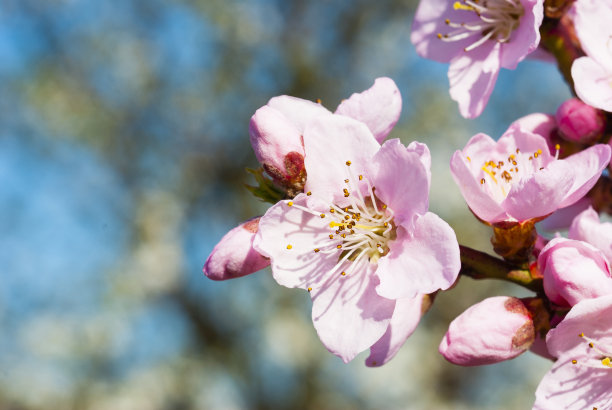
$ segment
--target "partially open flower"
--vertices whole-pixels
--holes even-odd
[[[446,334],[440,344],[439,351],[451,363],[464,366],[475,366],[495,363],[513,358],[521,354],[531,346],[535,339],[535,328],[532,316],[522,300],[512,297],[499,296],[485,299],[469,308],[452,321]]]
[[[478,134],[470,139],[463,151],[456,151],[451,160],[451,168],[452,174],[472,212],[482,220],[492,224],[503,222],[506,224],[544,217],[556,210],[571,205],[583,197],[596,182],[609,161],[611,151],[610,146],[602,144],[596,145],[562,160],[550,153],[545,139],[518,126],[512,126],[497,142],[485,134]]]

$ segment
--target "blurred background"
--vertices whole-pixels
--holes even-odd
[[[348,365],[326,351],[317,338],[311,320],[308,293],[278,286],[267,270],[223,284],[206,279],[200,269],[216,242],[237,223],[264,212],[267,206],[252,198],[243,185],[253,182],[243,168],[258,166],[248,140],[249,117],[271,97],[282,94],[321,100],[332,111],[342,99],[370,87],[376,77],[389,76],[396,81],[403,95],[403,114],[391,137],[426,142],[434,154],[431,208],[453,226],[461,243],[489,252],[489,231],[470,214],[449,174],[449,156],[478,131],[498,138],[512,121],[531,112],[552,112],[570,94],[553,64],[527,60],[515,71],[503,71],[484,115],[473,121],[462,119],[448,93],[447,66],[418,58],[408,38],[417,0],[104,0],[3,0],[0,6],[0,231],[0,409],[258,409],[269,408],[356,409],[518,409],[531,407],[536,385],[551,363],[528,353],[510,362],[481,368],[460,368],[445,362],[436,350],[449,322],[471,304],[491,295],[529,295],[518,287],[463,279],[456,288],[442,294],[395,359],[378,370],[364,367],[365,352]]]

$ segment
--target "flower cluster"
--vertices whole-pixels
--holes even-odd
[[[449,362],[464,366],[485,365],[511,359],[529,350],[555,362],[536,390],[534,409],[612,408],[612,223],[600,218],[600,213],[612,213],[612,182],[607,169],[611,159],[612,72],[612,2],[593,0],[557,1],[555,8],[540,0],[422,0],[416,12],[411,38],[419,55],[449,64],[450,94],[464,117],[473,118],[483,112],[501,67],[512,69],[530,53],[556,59],[578,97],[563,102],[555,114],[534,113],[515,121],[497,140],[479,133],[452,156],[449,169],[475,219],[491,227],[494,256],[459,245],[452,227],[428,209],[432,158],[427,146],[414,140],[406,146],[398,139],[386,140],[401,112],[400,90],[390,78],[378,78],[371,88],[342,102],[333,114],[318,103],[287,96],[275,97],[254,113],[249,127],[251,143],[262,168],[252,171],[259,185],[250,188],[254,195],[273,204],[266,213],[234,228],[215,247],[204,265],[204,274],[215,280],[236,278],[270,266],[274,280],[285,287],[302,289],[311,295],[313,325],[324,347],[347,363],[368,348],[367,366],[381,366],[394,357],[433,302],[436,293],[449,289],[463,276],[500,279],[520,285],[535,293],[530,297],[499,296],[484,299],[454,318],[438,348]],[[560,35],[574,41],[539,42]],[[554,231],[561,228],[570,228],[566,236]]]

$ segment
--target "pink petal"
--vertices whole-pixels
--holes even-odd
[[[548,348],[551,354],[559,359],[545,376],[538,387],[534,409],[556,409],[560,408],[572,410],[597,408],[602,409],[612,408],[612,378],[610,378],[610,369],[597,369],[584,365],[580,365],[593,351],[588,345],[584,338],[577,336],[582,333],[596,342],[599,349],[603,349],[609,352],[612,342],[612,294],[595,299],[586,300],[573,307],[562,322],[554,329],[550,331],[547,337]],[[572,360],[578,360],[578,365],[572,363]]]
[[[413,219],[418,214],[424,214],[428,210],[429,178],[428,170],[424,167],[420,156],[415,152],[407,150],[398,139],[386,141],[373,158],[368,171],[372,182],[376,189],[376,194],[394,213],[394,222],[398,225],[406,225],[411,229]]]
[[[568,164],[576,175],[571,188],[568,193],[559,206],[564,207],[571,205],[586,195],[589,190],[593,187],[601,175],[602,171],[608,164],[610,160],[612,148],[606,144],[598,144],[580,152],[570,156],[562,160]]]
[[[538,224],[538,228],[547,231],[552,232],[568,228],[576,216],[577,215],[589,207],[592,203],[591,199],[586,196],[572,205],[557,210]]]
[[[542,170],[536,172],[527,178],[524,178],[513,184],[511,189],[502,205],[506,210],[509,215],[519,221],[524,221],[528,219],[545,216],[551,213],[562,206],[562,202],[567,196],[574,182],[575,176],[575,172],[567,162],[563,161],[554,161]]]
[[[509,129],[512,128],[518,129],[521,131],[539,135],[545,138],[548,148],[548,152],[555,152],[555,145],[550,138],[557,127],[557,123],[553,115],[541,113],[534,113],[523,117],[515,121],[510,125]]]
[[[501,55],[501,67],[509,69],[515,69],[518,63],[524,59],[529,54],[537,49],[540,39],[539,29],[544,15],[543,0],[520,0],[524,9],[524,13],[520,20],[520,24],[512,34],[510,41],[503,44]]]
[[[343,180],[349,177],[349,168],[346,161],[350,161],[350,171],[356,176],[364,173],[374,154],[379,150],[380,146],[366,126],[362,123],[351,118],[339,115],[331,115],[319,117],[313,120],[304,132],[305,160],[307,175],[305,191],[309,191],[323,199],[340,206],[344,206],[350,202],[344,197],[343,189],[346,185]]]
[[[432,180],[431,179],[431,155],[429,149],[426,144],[421,143],[416,141],[412,141],[407,147],[406,149],[411,152],[414,152],[418,154],[425,168],[428,172],[428,181]],[[430,182],[428,182],[428,186],[430,186]]]
[[[553,410],[562,409],[566,410],[603,409],[612,409],[612,380],[609,376],[610,369],[596,369],[577,366],[571,363],[570,357],[557,361],[541,381],[536,391],[536,400],[533,407],[534,410]]]
[[[610,51],[609,39],[612,34],[612,27],[609,22],[612,21],[612,6],[609,1],[593,0],[580,0],[575,3],[575,11],[574,24],[577,36],[580,40],[581,45],[587,56],[591,57],[603,66],[612,69],[612,55]]]
[[[445,0],[429,0],[420,2],[415,15],[412,27],[411,37],[411,41],[414,45],[418,54],[423,57],[441,62],[448,62],[454,58],[457,54],[464,53],[464,48],[475,42],[478,37],[474,36],[463,40],[451,42],[445,42],[438,38],[438,33],[445,34],[450,31],[449,27],[445,22],[446,18],[452,21],[461,21],[466,23],[479,20],[476,14],[457,12],[453,7],[453,2]]]
[[[291,177],[291,170],[286,169],[285,158],[288,153],[295,152],[303,156],[304,152],[301,133],[297,129],[284,115],[275,109],[268,106],[263,106],[255,112],[251,119],[249,127],[250,140],[257,159],[264,167],[267,171],[272,170],[277,170],[278,176],[274,171],[269,172],[280,178],[283,177]]]
[[[355,93],[348,99],[343,101],[337,108],[336,113],[350,117],[366,124],[380,144],[387,137],[397,122],[401,113],[402,103],[400,92],[395,83],[392,79],[385,77],[376,79],[372,87],[360,93]]]
[[[419,322],[422,315],[423,298],[429,296],[423,295],[418,295],[413,298],[398,299],[391,320],[387,329],[383,336],[370,348],[370,355],[365,362],[367,366],[372,367],[382,366],[394,357],[407,339],[415,330]]]
[[[282,113],[295,127],[300,133],[303,133],[307,125],[316,117],[330,115],[330,111],[318,103],[286,95],[271,98],[267,105]]]
[[[469,52],[459,54],[451,60],[448,75],[450,83],[450,94],[452,99],[458,102],[461,115],[466,118],[474,118],[480,115],[486,105],[493,90],[500,68],[500,43],[489,41]]]
[[[477,215],[480,219],[491,222],[496,222],[507,218],[507,214],[499,204],[490,196],[483,189],[475,174],[484,162],[484,158],[491,143],[495,144],[493,140],[489,137],[483,134],[478,134],[471,139],[466,147],[463,151],[457,151],[452,155],[450,166],[453,178],[458,186],[465,200],[473,213]],[[469,156],[470,160],[466,160]]]
[[[203,270],[204,274],[211,279],[216,280],[225,280],[244,276],[262,269],[269,265],[270,261],[253,249],[253,241],[258,229],[260,217],[256,217],[243,223],[229,231],[214,248],[205,263]]]
[[[574,82],[577,95],[586,103],[594,107],[610,112],[612,112],[612,67],[608,68],[598,63],[595,59],[588,57],[582,57],[575,60],[572,65],[571,71]]]
[[[342,359],[345,363],[350,361],[358,354],[371,346],[382,337],[389,325],[396,302],[376,295],[375,288],[377,280],[373,272],[375,266],[368,263],[366,268],[343,277],[339,274],[330,277],[321,287],[313,286],[311,293],[313,304],[312,316],[314,325],[321,340],[328,350]]]
[[[323,243],[332,245],[340,244],[342,240],[332,241],[328,239],[329,229],[327,220],[303,211],[293,206],[288,206],[289,201],[281,201],[270,208],[260,220],[259,229],[254,241],[254,248],[261,254],[270,258],[273,276],[279,284],[290,288],[297,287],[305,289],[309,287],[316,287],[327,280],[329,271],[338,263],[338,253],[327,254],[323,252],[315,253],[314,249]],[[299,206],[305,206],[308,198],[305,194],[299,194],[292,202]],[[327,210],[326,205],[322,204],[318,207],[323,210]],[[312,208],[317,198],[308,203]]]
[[[612,263],[612,223],[608,222],[604,223],[600,222],[598,214],[593,208],[590,207],[578,215],[573,221],[569,229],[569,239],[584,241],[592,245],[602,251],[610,263]]]
[[[389,243],[390,252],[379,260],[378,269],[376,273],[381,282],[377,289],[378,294],[389,299],[412,298],[421,293],[432,293],[440,289],[448,289],[456,280],[460,267],[459,249],[455,234],[451,227],[435,214],[429,212],[416,220],[414,231],[409,233],[401,227],[397,229],[397,239]]]

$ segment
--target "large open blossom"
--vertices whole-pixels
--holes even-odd
[[[450,287],[457,277],[460,266],[458,243],[451,228],[436,215],[427,211],[430,180],[430,153],[425,145],[413,142],[407,149],[397,139],[388,141],[381,147],[365,124],[344,116],[335,115],[318,118],[306,127],[304,134],[305,164],[308,176],[305,191],[292,200],[282,201],[270,208],[261,219],[254,246],[261,254],[270,258],[273,275],[279,284],[309,290],[313,303],[312,318],[319,337],[329,350],[347,362],[360,352],[371,347],[371,354],[367,361],[368,365],[379,365],[390,359],[413,331],[421,315],[423,295]]]
[[[485,1],[469,0],[422,0],[417,9],[413,25],[411,39],[419,55],[437,61],[450,63],[449,71],[450,89],[451,97],[459,103],[460,113],[467,118],[474,118],[481,114],[494,87],[500,68],[512,69],[530,53],[536,50],[540,40],[539,27],[543,18],[543,0],[489,0]]]
[[[549,352],[558,359],[550,371],[546,374],[537,389],[534,410],[555,410],[559,409],[572,410],[597,409],[612,409],[612,294],[595,299],[590,299],[582,301],[573,307],[561,323],[547,334],[547,345]]]
[[[586,56],[578,58],[573,62],[571,71],[577,95],[588,104],[612,113],[612,45],[610,40],[612,36],[612,3],[608,0],[577,0],[574,5],[575,15],[574,21],[576,32]]]
[[[518,222],[544,217],[556,210],[573,204],[584,196],[595,183],[610,160],[611,150],[609,145],[599,144],[561,160],[549,151],[545,138],[516,125],[511,127],[497,142],[485,134],[478,134],[471,138],[462,151],[456,151],[451,160],[451,168],[452,174],[472,212],[481,219],[492,224],[500,222]]]
[[[303,187],[307,178],[304,166],[304,150],[302,135],[306,126],[317,116],[332,116],[331,112],[318,103],[284,95],[273,98],[252,116],[249,127],[250,139],[255,155],[267,173],[287,196],[292,197],[303,191]],[[337,107],[336,113],[357,119],[366,125],[380,143],[386,138],[399,118],[402,104],[400,93],[394,81],[389,78],[383,77],[375,80],[373,86],[361,93],[355,93]],[[259,217],[241,224],[228,232],[214,248],[204,265],[203,271],[207,277],[216,280],[223,280],[243,276],[257,271],[269,265],[269,261],[252,249],[253,236],[257,231]]]

